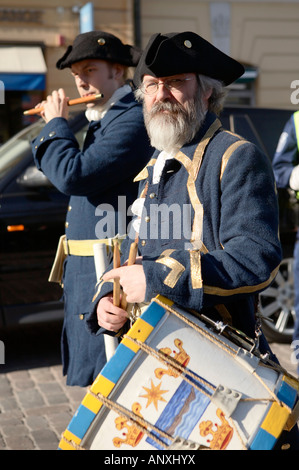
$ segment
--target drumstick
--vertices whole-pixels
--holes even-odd
[[[92,102],[99,99],[103,98],[104,95],[100,93],[101,94],[96,94],[70,100],[67,101],[68,106],[71,106],[79,104]],[[43,111],[44,107],[36,107],[38,108],[34,108],[24,111],[23,114],[26,115],[33,115],[38,114]]]
[[[127,265],[130,266],[134,264],[135,263],[138,249],[138,243],[136,240],[131,244],[130,249],[129,256]],[[121,302],[121,308],[125,310],[126,310],[127,306],[126,295],[123,291]]]
[[[130,248],[128,261],[127,265],[129,266],[134,264],[135,263],[138,250],[138,243],[139,235],[137,232],[135,236],[135,241],[131,244]],[[121,305],[122,309],[126,310],[127,307],[126,294],[123,292],[121,303]],[[148,190],[148,182],[147,182],[145,187],[141,193],[140,198],[145,198]]]
[[[113,297],[113,303],[116,307],[120,305],[120,285],[119,278],[114,278]],[[115,241],[114,244],[113,266],[114,270],[115,269],[121,266],[120,259],[119,245],[117,241]]]

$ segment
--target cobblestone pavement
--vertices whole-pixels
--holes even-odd
[[[22,329],[9,332],[2,341],[5,345],[5,365],[0,365],[0,450],[56,450],[62,433],[67,426],[86,392],[83,388],[66,386],[61,367],[59,346],[61,325],[54,325]]]
[[[61,434],[65,429],[85,394],[86,390],[79,387],[68,387],[62,374],[59,345],[60,339],[60,325],[44,325],[44,326],[25,328],[13,331],[0,338],[5,343],[5,364],[0,366],[0,450],[56,450]],[[295,366],[291,363],[291,347],[286,344],[272,344],[272,348],[285,368],[292,374],[296,374]]]

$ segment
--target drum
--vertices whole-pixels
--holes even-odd
[[[112,358],[107,363],[90,388],[61,438],[59,448],[65,450],[83,449],[90,450],[171,450],[175,449],[248,450],[269,450],[273,448],[282,431],[291,428],[294,423],[294,415],[298,394],[298,381],[279,366],[271,362],[268,356],[262,357],[258,351],[258,340],[254,341],[236,330],[220,322],[215,323],[200,315],[195,316],[178,307],[164,297],[158,296],[151,303],[123,338]]]

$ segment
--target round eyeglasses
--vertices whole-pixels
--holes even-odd
[[[176,78],[171,78],[173,79],[168,79],[161,81],[148,81],[144,82],[139,86],[139,90],[143,93],[149,95],[153,95],[158,92],[159,86],[160,85],[162,85],[166,87],[170,92],[174,94],[180,91],[183,87],[185,82],[193,79],[191,78],[182,78],[184,79]]]

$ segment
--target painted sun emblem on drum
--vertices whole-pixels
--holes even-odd
[[[146,398],[147,398],[148,402],[147,400],[146,409],[152,402],[154,405],[156,410],[158,410],[158,402],[161,401],[166,402],[166,400],[161,395],[168,392],[168,390],[160,390],[161,385],[161,381],[156,387],[151,379],[151,388],[148,388],[144,386],[142,387],[147,393],[144,395],[140,395],[141,397]]]

